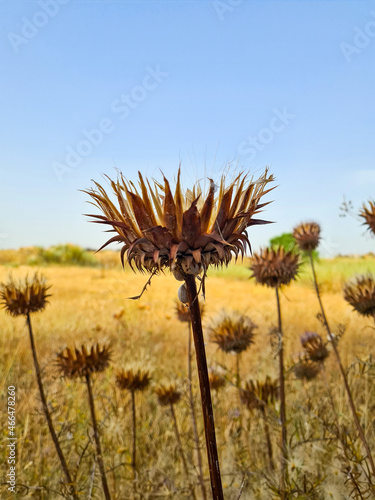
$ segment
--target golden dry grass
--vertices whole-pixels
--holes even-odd
[[[129,498],[130,458],[130,400],[115,387],[114,375],[117,368],[139,366],[151,370],[154,384],[173,380],[186,389],[187,343],[187,325],[177,321],[174,309],[179,283],[169,275],[154,277],[151,285],[139,301],[126,300],[140,292],[148,277],[115,267],[111,268],[55,267],[45,267],[43,272],[52,286],[50,303],[45,312],[32,315],[37,347],[50,403],[55,409],[54,418],[69,459],[74,467],[87,442],[89,417],[84,384],[77,381],[65,381],[57,377],[54,367],[55,354],[68,345],[91,341],[110,342],[113,350],[111,366],[104,375],[98,375],[94,384],[102,430],[106,465],[110,469],[109,480],[115,499]],[[5,408],[6,387],[13,384],[17,388],[18,481],[31,487],[26,498],[59,498],[51,489],[58,490],[59,471],[57,462],[40,408],[26,328],[22,318],[14,319],[1,310],[0,362],[1,366],[1,406]],[[244,263],[210,273],[206,283],[205,324],[209,323],[222,308],[248,314],[258,327],[255,343],[241,358],[242,380],[277,375],[277,361],[270,343],[269,331],[276,323],[275,290],[259,287],[247,278],[251,275]],[[322,279],[323,301],[334,332],[343,324],[347,329],[339,345],[344,365],[349,366],[358,358],[363,359],[374,353],[375,337],[373,322],[352,312],[342,296],[342,285],[349,276],[375,269],[375,258],[369,257],[365,259],[339,259],[321,262],[317,270]],[[156,397],[151,390],[137,397],[139,408],[139,440],[144,498],[154,498],[150,492],[160,491],[166,499],[183,480],[177,453],[172,460],[168,449],[176,447],[168,412],[157,407]],[[264,467],[264,443],[253,418],[244,410],[241,423],[233,411],[238,403],[236,391],[229,385],[223,398],[220,394],[214,396],[218,430],[218,439],[227,498],[236,498],[241,480],[250,461],[255,464],[257,472]],[[325,338],[324,331],[317,317],[318,306],[308,269],[302,273],[301,280],[283,291],[281,298],[286,341],[286,365],[301,352],[299,336],[307,330],[319,332]],[[305,498],[343,498],[348,492],[338,459],[321,444],[297,447],[292,459],[296,461],[295,470],[304,471],[323,461],[329,478],[324,484],[322,496]],[[295,416],[305,420],[306,429],[312,428],[306,408],[306,395],[314,400],[313,413],[324,398],[324,386],[321,380],[306,385],[294,380],[292,374],[288,380],[289,416],[289,434],[293,433]],[[345,424],[350,425],[350,418],[334,360],[331,355],[326,365],[331,382],[336,385],[337,408]],[[192,454],[190,419],[185,396],[178,408],[178,416],[188,454]],[[93,449],[90,444],[83,457],[78,478],[86,495],[91,483]],[[371,404],[375,404],[374,388],[366,387],[367,393],[361,403],[361,418],[373,440]],[[235,365],[235,357],[220,352],[207,341],[207,353],[210,365],[225,365],[230,371]],[[248,487],[241,498],[275,498],[262,487]],[[21,265],[11,271],[16,278],[34,273],[35,268]],[[273,422],[275,461],[278,457],[278,439],[277,422]],[[92,498],[101,499],[100,480],[97,476]],[[360,390],[363,386],[355,369],[351,383]],[[0,281],[6,280],[10,268],[0,266]],[[174,498],[189,498],[176,492]],[[4,426],[2,437],[4,443],[7,430]]]

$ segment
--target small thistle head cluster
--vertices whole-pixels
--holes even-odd
[[[375,202],[371,201],[369,201],[367,207],[364,203],[362,209],[362,210],[359,215],[363,218],[365,219],[364,224],[367,225],[370,232],[375,235]]]
[[[238,313],[233,313],[230,315],[224,312],[218,319],[209,329],[210,341],[217,344],[221,350],[227,353],[231,352],[238,354],[248,349],[249,346],[254,343],[255,329],[256,331],[257,325],[248,317]]]
[[[355,281],[347,283],[344,288],[344,299],[360,314],[364,316],[371,316],[375,317],[375,279],[371,274],[358,277]]]
[[[245,388],[240,391],[241,402],[250,410],[256,409],[260,410],[264,410],[265,407],[274,403],[279,397],[279,389],[277,380],[272,380],[268,375],[263,382],[259,381],[254,382],[253,379],[245,383]]]
[[[225,387],[226,383],[226,379],[215,372],[210,372],[209,377],[209,381],[211,390],[219,391],[221,389]]]
[[[0,301],[3,307],[10,315],[15,317],[23,315],[26,316],[31,313],[43,310],[48,302],[47,299],[50,296],[47,292],[51,286],[47,286],[45,278],[35,273],[34,277],[30,280],[27,276],[22,280],[15,280],[11,275],[7,283],[2,283],[0,287]]]
[[[293,370],[295,375],[297,379],[309,381],[317,377],[320,371],[320,365],[317,363],[307,358],[304,357],[299,359],[299,361],[294,365]]]
[[[179,402],[181,398],[181,393],[177,389],[175,384],[167,385],[161,385],[155,389],[159,404],[162,406],[168,406],[173,405]]]
[[[139,174],[139,189],[120,175],[116,182],[109,179],[110,185],[117,202],[117,207],[111,200],[104,188],[95,182],[95,188],[85,191],[103,214],[90,216],[97,222],[111,227],[117,234],[104,244],[101,249],[113,242],[122,243],[121,258],[123,265],[125,257],[130,266],[141,271],[154,272],[167,267],[173,271],[176,278],[182,280],[188,274],[198,274],[210,266],[227,265],[233,257],[242,256],[250,245],[246,230],[249,226],[266,223],[266,221],[252,218],[266,205],[260,202],[262,197],[270,190],[265,188],[274,178],[266,172],[257,180],[253,180],[240,173],[233,182],[226,186],[224,177],[222,177],[217,197],[215,183],[211,179],[208,192],[205,197],[199,184],[182,193],[179,171],[174,194],[168,181],[164,176],[164,184],[154,181],[153,186]]]
[[[299,256],[291,251],[287,251],[282,247],[276,248],[266,248],[253,255],[252,262],[250,268],[253,273],[252,277],[260,284],[276,288],[282,285],[288,285],[292,280],[296,279],[300,263]]]
[[[307,222],[301,224],[294,228],[293,235],[300,250],[309,252],[316,249],[319,245],[321,228],[319,224],[315,222]]]
[[[110,349],[108,345],[101,345],[98,343],[93,345],[89,348],[84,345],[79,348],[65,348],[62,352],[57,355],[56,365],[65,377],[71,378],[78,377],[84,377],[96,373],[104,371],[109,366],[110,358]]]
[[[190,323],[191,321],[191,317],[189,308],[187,304],[182,302],[178,300],[176,303],[175,312],[176,310],[177,319],[181,322],[185,322]],[[199,302],[201,317],[203,317],[205,310],[204,306],[205,305],[200,302]]]
[[[131,392],[142,391],[146,389],[149,385],[151,380],[151,376],[149,371],[140,369],[136,370],[130,369],[119,371],[116,375],[116,382],[119,388],[123,390],[128,390]]]
[[[325,360],[329,356],[329,352],[326,346],[321,337],[318,333],[314,332],[305,332],[300,338],[302,346],[307,356],[311,361],[316,362],[320,362]]]

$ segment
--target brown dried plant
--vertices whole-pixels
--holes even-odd
[[[47,298],[51,296],[48,292],[49,287],[44,276],[35,274],[31,280],[27,276],[22,280],[15,280],[11,275],[7,283],[1,283],[0,288],[0,302],[7,313],[14,317],[21,316],[25,316],[28,330],[35,372],[43,410],[48,426],[65,478],[67,485],[67,489],[69,496],[75,500],[78,498],[75,485],[73,480],[60,444],[52,419],[43,385],[41,371],[36,349],[35,341],[31,321],[31,314],[39,311],[43,311],[48,303]]]
[[[375,278],[369,274],[367,275],[359,277],[355,280],[344,285],[344,298],[360,315],[373,317],[375,320]]]
[[[257,329],[257,325],[247,316],[236,312],[230,314],[224,311],[209,327],[209,337],[211,342],[216,343],[221,350],[226,353],[234,353],[239,354],[245,351],[254,343],[255,331]]]
[[[368,226],[368,230],[373,234],[375,235],[375,204],[373,201],[369,201],[367,207],[364,203],[361,212],[358,214],[365,220],[364,224]]]
[[[91,198],[93,204],[101,210],[102,215],[91,215],[94,221],[111,227],[117,234],[105,243],[102,248],[113,242],[123,243],[120,255],[123,265],[125,258],[131,267],[154,274],[165,268],[171,269],[176,279],[184,282],[179,292],[182,302],[188,303],[192,321],[201,397],[212,492],[215,499],[223,499],[223,495],[218,456],[206,357],[196,283],[196,277],[203,272],[202,285],[209,266],[227,265],[233,257],[243,256],[250,244],[246,229],[253,225],[267,223],[253,217],[268,203],[260,203],[262,197],[271,190],[265,188],[274,179],[267,171],[256,181],[241,173],[227,187],[224,175],[221,180],[217,196],[215,196],[216,187],[212,179],[205,197],[199,183],[182,193],[179,170],[174,195],[168,181],[164,176],[164,184],[154,181],[153,186],[139,174],[139,187],[128,181],[120,174],[116,182],[108,179],[117,203],[113,203],[106,191],[100,184],[95,183],[95,188],[85,191]]]
[[[296,378],[302,380],[310,381],[316,378],[320,371],[320,365],[316,362],[315,362],[310,359],[304,357],[300,357],[297,363],[293,366],[293,370]]]
[[[69,378],[84,377],[87,387],[90,410],[94,433],[94,438],[96,450],[96,457],[100,472],[103,490],[106,500],[110,500],[111,497],[107,480],[102,451],[101,446],[99,430],[97,422],[95,405],[92,387],[91,376],[95,373],[103,372],[109,365],[111,355],[109,346],[103,345],[102,347],[98,342],[89,347],[83,345],[79,348],[73,348],[67,347],[57,355],[56,364],[57,368],[65,377]]]
[[[214,372],[210,372],[209,377],[209,381],[211,389],[215,391],[218,391],[226,386],[226,382],[225,378]]]
[[[321,230],[320,225],[315,222],[305,222],[307,223],[302,223],[294,228],[293,232],[293,236],[295,239],[299,248],[303,251],[307,251],[308,252],[314,250],[318,247],[320,239],[320,234]]]
[[[329,352],[326,345],[323,341],[321,336],[315,332],[305,332],[300,338],[302,346],[306,354],[311,361],[316,362],[322,362],[329,356]]]

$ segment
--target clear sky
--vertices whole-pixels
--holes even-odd
[[[131,180],[140,169],[144,175],[161,179],[160,171],[173,178],[181,161],[185,187],[204,175],[218,179],[228,161],[235,170],[244,169],[259,175],[268,164],[276,177],[278,186],[268,198],[274,200],[262,216],[277,223],[249,230],[254,249],[303,220],[317,220],[323,227],[323,254],[375,252],[375,242],[355,218],[339,218],[339,208],[345,194],[357,211],[364,201],[375,198],[375,1],[354,1],[180,0],[158,1],[0,0],[1,69],[0,119],[1,176],[0,195],[0,248],[73,242],[91,248],[100,246],[107,238],[100,227],[88,223],[82,214],[92,210],[86,204],[87,196],[78,190],[92,186],[91,179],[100,180],[102,173],[116,176],[115,166]]]

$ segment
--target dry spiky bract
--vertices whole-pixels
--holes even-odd
[[[298,363],[294,365],[293,369],[295,375],[297,379],[309,381],[317,377],[320,371],[320,366],[319,364],[308,359],[301,358]]]
[[[172,269],[177,279],[182,280],[186,274],[198,274],[212,265],[227,265],[233,256],[243,255],[250,244],[246,231],[249,226],[267,223],[252,217],[268,203],[260,203],[261,198],[272,189],[265,188],[275,178],[266,171],[258,180],[254,181],[241,173],[229,186],[225,186],[225,178],[222,177],[217,197],[215,197],[216,186],[211,179],[208,194],[204,196],[199,183],[183,194],[181,187],[179,170],[174,195],[166,177],[163,185],[154,180],[153,186],[139,174],[139,192],[133,183],[126,181],[121,174],[116,182],[109,179],[112,190],[117,200],[118,206],[113,203],[104,188],[100,184],[95,183],[96,188],[85,191],[93,199],[93,204],[101,210],[103,215],[88,215],[95,218],[95,222],[111,226],[117,234],[103,245],[100,250],[112,242],[122,242],[121,258],[123,265],[125,254],[130,266],[135,266],[138,270],[152,272],[168,267]]]
[[[119,388],[125,390],[129,390],[130,392],[141,391],[145,390],[149,386],[151,379],[150,373],[146,370],[144,371],[140,369],[137,370],[129,369],[127,370],[122,370],[116,374],[116,382]]]
[[[354,282],[347,283],[344,288],[344,299],[353,306],[354,309],[360,314],[364,316],[373,316],[375,319],[375,279],[371,274],[357,278]]]
[[[218,374],[214,372],[209,373],[209,378],[210,388],[213,390],[218,391],[226,385],[226,381],[223,377]]]
[[[110,359],[110,349],[108,345],[101,345],[98,343],[91,346],[91,348],[82,345],[81,348],[65,348],[62,352],[57,355],[56,365],[63,375],[70,378],[81,377],[104,371],[109,365]]]
[[[367,225],[369,230],[375,235],[375,203],[371,201],[368,202],[368,208],[364,203],[362,210],[359,215],[363,218],[365,219],[365,220],[364,224]]]
[[[253,277],[260,284],[275,288],[284,285],[288,285],[292,280],[296,279],[300,263],[299,256],[291,251],[287,252],[284,248],[279,247],[277,248],[266,248],[261,250],[259,254],[254,254],[250,268],[253,273]]]
[[[305,332],[301,337],[301,344],[310,360],[315,362],[324,361],[329,355],[326,345],[319,334],[315,332]]]
[[[11,315],[16,317],[22,315],[27,316],[28,314],[43,310],[48,302],[47,298],[51,296],[47,292],[51,286],[46,286],[46,280],[43,276],[39,276],[36,272],[34,276],[30,281],[27,275],[25,279],[16,281],[11,275],[7,283],[2,283],[0,291],[0,301],[4,309]]]
[[[162,385],[155,389],[156,394],[158,398],[158,401],[161,406],[168,406],[173,405],[180,401],[181,397],[181,393],[177,389],[175,384],[168,385],[170,386]]]
[[[221,350],[227,353],[236,353],[238,354],[246,350],[254,341],[255,331],[257,327],[248,316],[237,313],[233,313],[230,315],[224,312],[218,319],[209,329],[209,333],[210,341],[217,344]]]
[[[249,380],[251,381],[246,382],[244,389],[241,389],[240,394],[242,403],[246,405],[250,410],[255,409],[263,410],[266,406],[271,404],[275,402],[275,400],[279,398],[279,389],[277,380],[272,380],[268,375],[264,382]]]
[[[295,239],[299,248],[304,251],[308,252],[314,250],[318,247],[320,239],[320,234],[321,230],[320,225],[315,222],[307,222],[301,224],[294,228],[293,232],[293,236]]]

